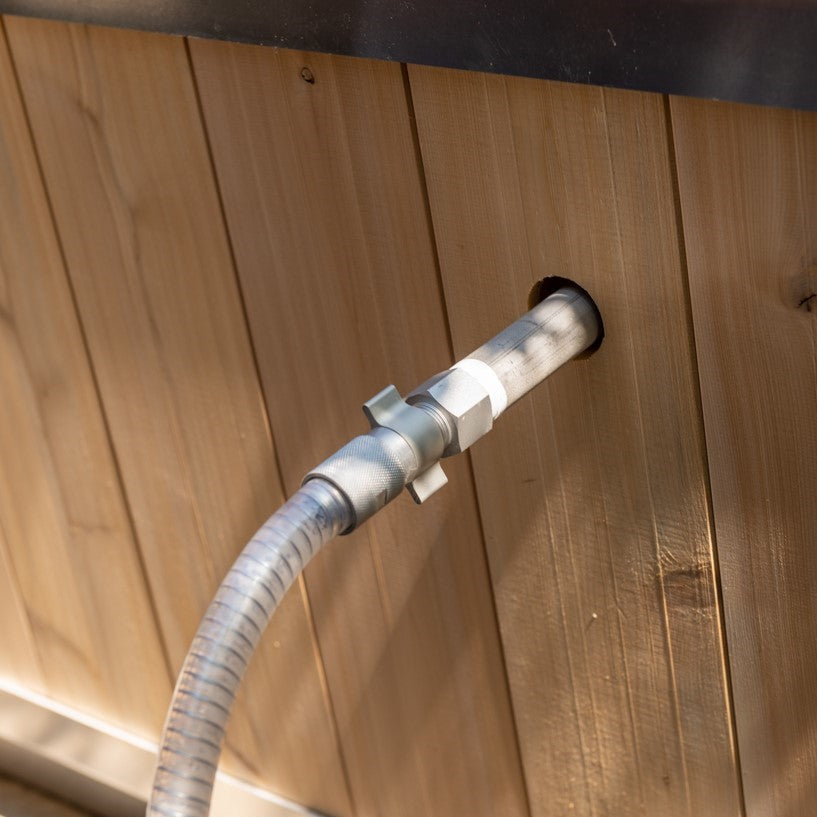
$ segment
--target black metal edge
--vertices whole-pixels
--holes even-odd
[[[0,0],[0,12],[364,57],[777,106],[817,110],[817,0],[515,0],[227,0],[84,0]]]

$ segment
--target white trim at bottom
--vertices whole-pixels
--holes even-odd
[[[157,745],[64,706],[51,699],[0,679],[0,770],[98,814],[114,817],[143,817],[151,786],[157,750]],[[210,815],[214,817],[320,817],[319,813],[220,772],[216,781]]]

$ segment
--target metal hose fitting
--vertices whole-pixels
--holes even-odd
[[[307,474],[304,481],[320,478],[332,483],[348,500],[354,518],[345,533],[350,532],[400,494],[405,486],[420,504],[448,482],[439,460],[465,450],[492,429],[493,421],[511,405],[566,362],[588,349],[599,337],[600,327],[597,310],[589,296],[577,287],[565,285],[490,340],[444,372],[439,373],[414,390],[403,400],[394,386],[387,387],[363,406],[372,429],[368,434],[356,438]]]

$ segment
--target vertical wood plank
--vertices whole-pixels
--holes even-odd
[[[283,498],[275,461],[184,43],[179,39],[9,17],[8,34],[116,450],[173,667],[176,671],[215,587],[246,540]],[[348,805],[331,719],[325,703],[304,600],[296,591],[286,600],[253,663],[228,736],[232,769],[295,799],[338,814],[348,813]]]
[[[739,744],[749,816],[801,817],[813,813],[817,787],[817,686],[813,677],[817,658],[817,565],[813,559],[817,514],[817,184],[817,114],[672,99],[672,115],[700,371]]]
[[[4,671],[19,681],[38,686],[40,656],[47,693],[144,734],[154,735],[162,721],[170,684],[141,566],[122,498],[89,365],[3,32],[0,26],[0,343],[0,524],[8,560],[4,556],[3,650]],[[30,622],[32,642],[24,652],[21,642]],[[25,613],[11,611],[18,594]]]
[[[0,528],[0,627],[3,633],[0,651],[0,672],[4,678],[40,692],[44,691],[42,672],[37,653],[35,641],[9,555],[9,549],[1,526]]]
[[[730,724],[708,514],[705,461],[687,303],[680,257],[663,105],[661,97],[536,81],[412,67],[409,71],[455,350],[463,354],[521,312],[530,286],[545,275],[565,275],[589,289],[601,309],[608,334],[600,351],[588,361],[572,364],[512,410],[472,454],[526,775],[534,815],[735,815],[741,810]]]
[[[404,391],[450,363],[450,346],[400,65],[202,42],[190,42],[268,403],[288,489],[294,488],[307,470],[365,427],[359,404],[391,381]],[[326,550],[306,574],[357,812],[360,816],[433,814],[520,815],[527,811],[468,461],[450,462],[450,485],[419,510],[405,496],[354,535]]]

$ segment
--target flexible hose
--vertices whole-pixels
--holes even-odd
[[[386,388],[363,406],[373,428],[366,434],[355,438],[306,475],[304,485],[257,533],[234,564],[208,608],[182,668],[165,725],[155,778],[146,814],[167,817],[207,817],[225,730],[236,694],[249,661],[276,607],[311,557],[335,535],[352,531],[409,486],[416,501],[422,502],[447,482],[438,460],[467,448],[491,429],[493,419],[561,365],[587,349],[603,332],[598,311],[589,296],[577,287],[565,285],[451,369],[432,378],[403,400],[393,386]]]
[[[235,696],[251,657],[276,607],[310,559],[331,539],[349,527],[353,516],[346,500],[330,483],[320,479],[311,479],[267,521],[246,546],[221,585],[202,620],[179,677],[164,728],[158,765],[146,814],[167,817],[207,817],[224,734]]]

